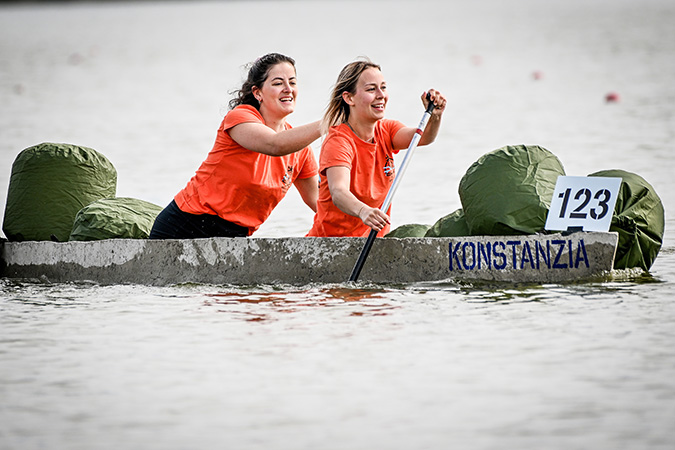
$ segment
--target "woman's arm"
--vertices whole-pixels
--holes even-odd
[[[373,208],[362,202],[353,195],[350,190],[350,181],[351,177],[349,168],[342,166],[334,166],[326,169],[326,175],[332,200],[336,207],[345,213],[355,217],[359,217],[363,222],[367,226],[378,231],[382,230],[386,225],[390,223],[388,216],[378,208]]]
[[[317,209],[317,205],[319,189],[318,190],[319,178],[317,174],[313,176],[308,178],[300,179],[299,178],[295,180],[294,184],[296,188],[299,192],[305,204],[306,204],[316,213]]]
[[[419,145],[427,145],[435,141],[439,131],[441,122],[442,115],[445,109],[446,103],[446,99],[440,92],[430,89],[428,93],[432,102],[434,103],[435,107],[419,141]],[[412,127],[405,127],[398,131],[392,140],[394,149],[404,149],[408,147],[417,129]],[[422,96],[422,100],[425,110],[428,104],[426,97],[426,91]]]
[[[308,124],[277,132],[265,125],[260,123],[241,123],[233,127],[229,131],[230,135],[238,144],[247,149],[272,156],[282,156],[296,152],[308,146],[320,137],[320,131],[319,127],[320,121],[316,121]]]

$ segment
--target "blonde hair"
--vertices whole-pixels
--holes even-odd
[[[342,96],[343,92],[348,92],[352,94],[356,92],[357,83],[360,76],[364,71],[370,68],[375,68],[381,71],[381,67],[367,58],[363,58],[348,64],[342,69],[335,84],[327,107],[321,123],[321,134],[325,135],[331,127],[347,122],[350,112],[349,106],[344,100]]]

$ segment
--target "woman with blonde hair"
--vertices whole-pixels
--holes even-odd
[[[319,160],[319,197],[313,225],[307,236],[367,236],[372,229],[378,231],[378,236],[384,236],[390,228],[389,211],[379,210],[395,177],[393,154],[407,147],[416,132],[417,127],[407,127],[399,121],[384,118],[385,110],[389,97],[385,80],[379,65],[366,59],[352,62],[343,68],[333,89],[331,98],[322,122],[322,131],[327,134],[323,142]],[[440,92],[431,89],[421,95],[425,109],[430,101],[436,105],[421,137],[419,145],[427,145],[434,141],[438,133],[446,100]]]

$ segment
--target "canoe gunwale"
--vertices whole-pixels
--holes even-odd
[[[112,239],[99,241],[55,242],[1,242],[0,276],[8,278],[42,278],[52,282],[91,281],[102,284],[168,285],[190,283],[249,285],[254,284],[280,284],[301,285],[313,283],[346,283],[366,238],[317,238],[313,237],[253,238],[216,238],[185,240]],[[569,282],[596,278],[612,270],[618,239],[617,233],[580,232],[517,236],[475,236],[456,238],[384,238],[376,240],[360,277],[360,282],[389,283],[408,283],[447,280],[476,280],[518,283],[550,283]]]

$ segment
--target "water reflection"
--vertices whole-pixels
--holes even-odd
[[[341,286],[325,286],[294,288],[285,287],[281,290],[278,286],[258,287],[247,290],[236,289],[231,291],[210,293],[204,294],[208,299],[203,304],[207,307],[216,307],[218,312],[241,314],[247,321],[262,321],[274,319],[277,314],[287,314],[298,313],[309,309],[322,308],[329,308],[347,311],[350,316],[366,316],[387,315],[391,310],[400,308],[400,305],[393,303],[390,289],[376,288],[352,288]]]
[[[408,289],[418,295],[434,296],[445,295],[455,295],[465,303],[498,303],[502,304],[513,303],[548,302],[555,302],[561,299],[590,299],[615,298],[621,296],[639,295],[648,285],[659,284],[664,282],[660,277],[638,270],[621,270],[612,272],[603,277],[571,283],[559,284],[512,283],[504,282],[446,280],[435,282],[416,283]]]
[[[55,284],[43,282],[39,280],[3,279],[0,279],[0,298],[12,302],[19,302],[24,305],[42,306],[40,307],[48,306],[60,308],[82,306],[90,303],[91,288],[96,285],[92,283],[61,283]]]

